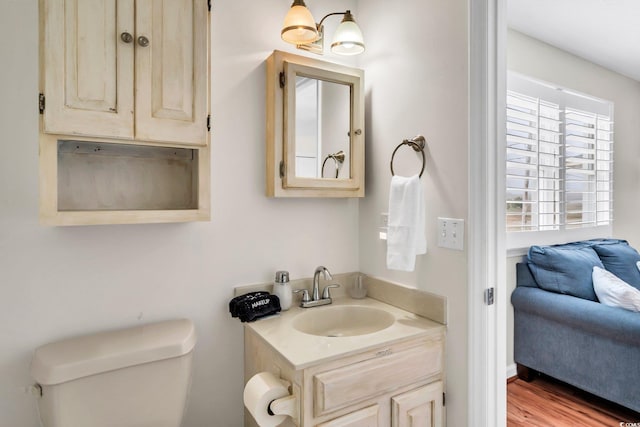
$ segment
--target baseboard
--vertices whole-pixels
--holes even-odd
[[[517,376],[517,370],[515,362],[514,364],[508,365],[506,368],[506,375],[507,381],[509,381],[513,378]]]

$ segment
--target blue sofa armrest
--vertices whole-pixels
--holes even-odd
[[[512,294],[511,301],[515,310],[519,310],[540,316],[544,318],[568,325],[587,332],[634,346],[640,346],[640,313],[633,312],[619,308],[611,307],[596,302],[562,294],[555,293],[532,287],[518,286]]]

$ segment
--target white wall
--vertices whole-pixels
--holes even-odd
[[[625,239],[640,250],[640,228],[637,221],[637,213],[640,209],[640,200],[637,189],[640,185],[639,161],[640,157],[640,82],[621,75],[516,31],[509,30],[507,59],[508,69],[539,79],[614,102],[614,212],[613,233],[614,237]],[[516,285],[514,264],[522,258],[521,256],[507,258],[507,291],[510,295]],[[512,307],[509,311],[508,327],[507,364],[513,364],[513,328]]]
[[[241,324],[226,312],[233,286],[272,280],[276,270],[289,269],[292,278],[310,276],[319,263],[338,273],[358,270],[358,200],[278,200],[265,198],[265,67],[263,62],[273,49],[290,50],[279,38],[279,30],[290,0],[215,0],[212,21],[212,221],[204,223],[59,228],[38,225],[38,131],[37,97],[38,91],[38,18],[36,1],[4,0],[0,3],[0,95],[0,130],[1,134],[0,177],[0,384],[0,427],[37,427],[35,399],[24,391],[31,383],[29,365],[33,349],[42,344],[76,334],[182,316],[194,319],[199,337],[195,353],[193,389],[184,427],[238,427],[242,425],[243,345]],[[326,0],[311,10],[318,15],[330,10],[354,6],[355,2]]]
[[[468,83],[468,10],[466,1],[406,0],[392,6],[386,0],[368,0],[361,5],[356,18],[363,28],[367,49],[360,64],[366,71],[366,130],[367,134],[366,175],[367,197],[360,202],[360,267],[364,272],[446,296],[448,300],[449,317],[447,345],[447,418],[449,426],[467,426],[467,263],[466,252],[437,248],[436,217],[467,218],[468,201]],[[426,220],[428,253],[418,257],[415,272],[409,274],[386,269],[386,243],[378,239],[380,213],[388,211],[388,191],[391,177],[389,164],[393,150],[401,141],[417,134],[425,135],[427,142],[427,166],[422,178],[427,196]],[[419,172],[422,160],[405,146],[399,150],[393,167],[397,174],[408,176]]]

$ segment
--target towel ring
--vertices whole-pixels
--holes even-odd
[[[424,150],[426,144],[426,140],[421,134],[415,137],[408,140],[406,139],[401,142],[394,150],[391,157],[390,166],[392,176],[395,176],[393,165],[393,161],[396,153],[399,148],[404,145],[407,145],[413,148],[415,152],[420,152],[422,156],[422,167],[418,177],[422,177],[425,167],[426,162],[426,158]]]
[[[345,153],[341,150],[337,152],[336,153],[327,155],[324,160],[321,167],[321,178],[324,178],[324,168],[326,163],[330,158],[334,160],[335,166],[335,178],[338,178],[339,174],[340,165],[344,162],[345,158]]]

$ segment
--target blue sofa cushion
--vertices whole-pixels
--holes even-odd
[[[640,272],[636,264],[640,259],[640,254],[624,240],[610,241],[599,243],[592,246],[601,260],[606,270],[614,274],[625,282],[640,290]]]
[[[531,246],[528,253],[529,267],[539,287],[548,291],[569,295],[597,302],[597,297],[593,288],[592,271],[594,266],[605,268],[594,249],[587,242],[574,242],[569,244],[549,246]]]

